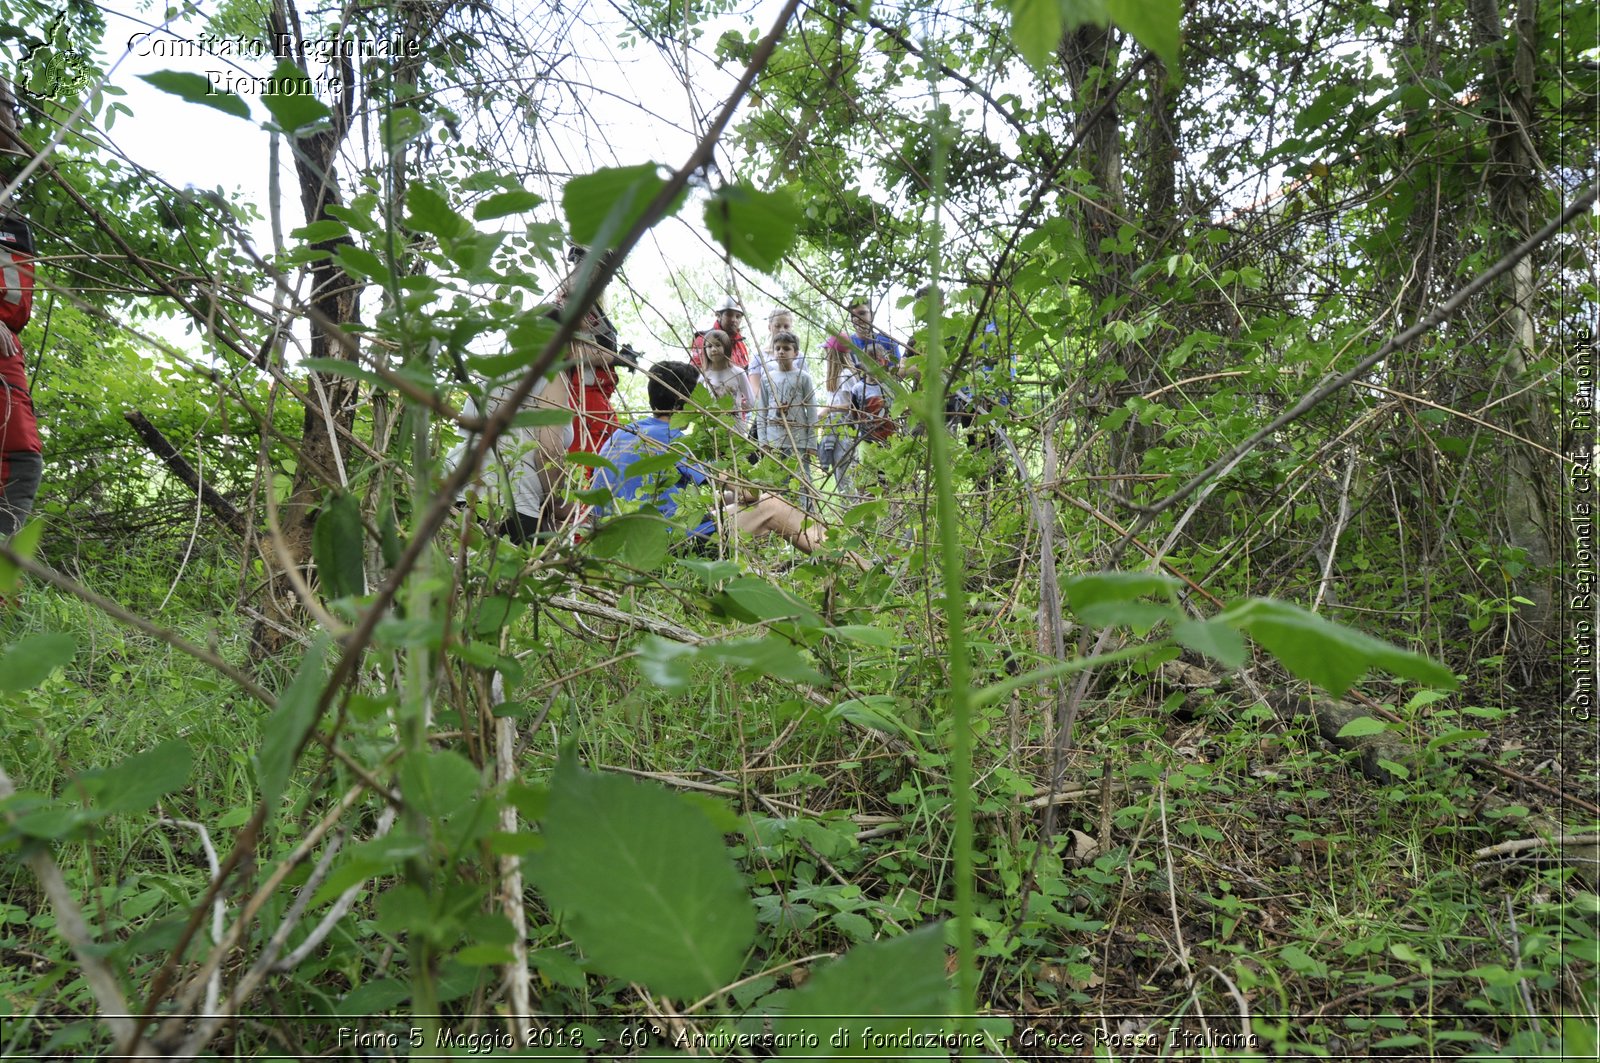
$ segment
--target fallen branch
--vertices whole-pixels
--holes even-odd
[[[1132,787],[1126,782],[1117,782],[1105,787],[1098,783],[1088,786],[1042,794],[1023,803],[1022,807],[1035,810],[1069,802],[1087,796],[1097,796],[1105,792],[1126,792]]]
[[[547,599],[544,604],[550,607],[607,620],[636,628],[670,640],[695,645],[705,644],[709,639],[682,627],[624,611],[602,604],[565,596],[556,595]]]
[[[1473,857],[1480,860],[1498,856],[1546,848],[1586,847],[1593,848],[1600,845],[1600,835],[1595,834],[1577,835],[1558,834],[1549,838],[1529,838],[1512,840],[1474,850]],[[1586,862],[1597,862],[1600,858],[1591,856],[1578,858]]]
[[[222,524],[240,536],[246,534],[248,523],[243,514],[224,497],[203,481],[195,469],[157,427],[138,410],[127,410],[123,415],[146,446],[170,471],[187,485]]]

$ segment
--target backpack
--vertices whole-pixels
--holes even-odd
[[[26,221],[19,216],[0,213],[0,323],[13,333],[19,333],[26,325],[31,315],[34,280],[34,245],[31,230]],[[10,355],[12,351],[0,351],[0,356]]]
[[[851,402],[856,414],[856,423],[859,436],[864,440],[872,442],[884,442],[895,434],[897,426],[889,411],[889,401],[880,388],[870,391],[851,392]]]

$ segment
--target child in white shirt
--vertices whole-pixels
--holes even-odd
[[[733,411],[739,428],[742,432],[747,425],[756,401],[746,370],[732,364],[730,357],[731,343],[728,334],[716,328],[705,333],[703,339],[704,368],[700,379],[715,400],[727,395],[733,395]]]
[[[807,508],[811,505],[810,476],[811,459],[817,450],[817,411],[814,384],[809,374],[797,366],[799,342],[793,331],[778,331],[772,338],[773,357],[761,379],[761,403],[760,442],[790,460],[799,459],[801,474],[806,487],[804,494]]]

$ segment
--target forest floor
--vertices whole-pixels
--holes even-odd
[[[1554,698],[1532,694],[1518,707],[1497,691],[1407,701],[1409,689],[1369,682],[1366,692],[1399,717],[1415,754],[1380,783],[1363,774],[1358,757],[1323,740],[1308,717],[1290,718],[1231,688],[1181,688],[1152,668],[1105,673],[1082,705],[1075,749],[1060,759],[1039,739],[1056,704],[1048,691],[1030,687],[978,722],[976,768],[979,1001],[1001,1024],[1009,1057],[1296,1054],[1361,1057],[1581,1052],[1593,1027],[1576,1018],[1595,1006],[1594,881],[1541,845],[1480,856],[1482,848],[1595,823],[1593,814],[1527,781],[1579,796],[1597,777],[1594,736],[1558,715]],[[898,703],[898,730],[866,701],[822,712],[789,684],[701,668],[690,698],[663,691],[631,665],[589,670],[520,735],[523,772],[541,779],[569,741],[585,763],[723,801],[737,816],[732,849],[751,885],[760,929],[756,970],[710,1022],[756,1031],[830,954],[951,916],[951,795],[945,746],[950,726],[935,706]],[[7,642],[40,629],[74,631],[82,651],[62,673],[9,701],[0,736],[19,788],[70,798],[75,776],[175,736],[195,750],[192,784],[163,807],[170,819],[236,827],[253,801],[248,751],[258,744],[259,713],[197,664],[53,591],[35,586],[1,622]],[[62,862],[72,882],[95,900],[99,929],[133,977],[148,969],[206,875],[193,847],[130,816],[116,816]],[[9,859],[0,878],[0,1008],[12,1015],[72,1016],[88,1005],[32,876]],[[541,923],[532,940],[544,1010],[655,1019],[660,1005],[623,985],[583,974],[558,926]],[[287,1001],[300,1008],[335,1010],[388,965],[380,950],[346,943],[343,952],[305,970]],[[631,634],[623,625],[550,613],[541,668],[570,675],[586,659],[574,647],[612,645]],[[937,661],[865,655],[834,661],[842,690],[889,690]],[[241,648],[247,624],[218,603],[186,602],[182,627],[231,653]]]

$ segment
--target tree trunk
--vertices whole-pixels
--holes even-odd
[[[1534,0],[1518,0],[1514,29],[1508,39],[1496,0],[1470,0],[1474,37],[1488,53],[1486,94],[1492,103],[1487,180],[1493,219],[1499,229],[1501,250],[1508,250],[1529,236],[1537,187],[1534,170],[1532,109],[1537,31]],[[1497,511],[1495,525],[1500,545],[1524,553],[1524,568],[1507,574],[1511,593],[1534,603],[1520,609],[1511,636],[1525,661],[1549,660],[1548,648],[1557,636],[1554,580],[1554,509],[1549,488],[1558,472],[1543,455],[1529,446],[1509,441],[1495,471]],[[1533,311],[1537,284],[1532,261],[1524,258],[1511,272],[1505,289],[1507,304],[1500,333],[1505,352],[1506,387],[1518,396],[1507,404],[1510,430],[1533,442],[1553,438],[1548,402],[1530,367],[1538,359]]]
[[[248,525],[246,519],[228,500],[207,483],[162,432],[138,410],[126,410],[123,415],[151,452],[162,461],[169,470],[190,488],[221,523],[237,534],[245,535]]]
[[[1108,304],[1133,270],[1130,255],[1109,248],[1128,216],[1123,172],[1121,106],[1111,98],[1121,47],[1120,33],[1112,26],[1084,25],[1065,34],[1058,53],[1081,115],[1096,114],[1078,149],[1083,169],[1091,174],[1094,186],[1080,202],[1080,233],[1089,258],[1097,264],[1091,275],[1081,282],[1107,321],[1118,315]],[[1134,344],[1107,342],[1113,375],[1099,389],[1098,413],[1120,408],[1129,397],[1149,391],[1154,373],[1147,356]],[[1131,417],[1111,439],[1107,465],[1111,472],[1134,473],[1155,436],[1151,427]]]
[[[300,452],[288,500],[277,510],[280,551],[268,553],[286,568],[293,567],[309,573],[312,533],[318,509],[329,485],[345,482],[345,461],[339,435],[350,431],[359,397],[358,383],[347,377],[310,372],[305,386],[308,402],[304,412]],[[333,258],[327,258],[313,264],[310,303],[322,316],[310,322],[310,353],[313,358],[337,357],[355,361],[357,348],[342,327],[359,321],[359,302],[363,286],[346,275]],[[295,169],[306,223],[331,218],[327,208],[341,204],[336,165],[338,149],[347,133],[349,108],[334,108],[331,128],[296,136]],[[291,627],[298,612],[293,584],[282,570],[270,579],[262,613],[280,625]],[[279,59],[295,59],[288,42],[303,39],[298,12],[284,0],[275,0],[270,20]],[[259,658],[281,651],[287,639],[275,625],[260,621],[253,634],[253,652]],[[332,252],[349,239],[340,238],[315,245]],[[346,85],[346,101],[355,86]]]

